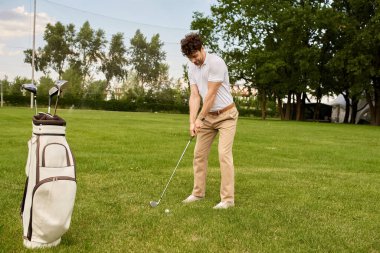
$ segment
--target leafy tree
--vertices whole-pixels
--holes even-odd
[[[32,82],[31,79],[26,78],[24,77],[16,76],[13,81],[10,87],[9,88],[9,95],[20,95],[21,93],[29,94],[29,92],[26,92],[26,93],[21,91],[21,86],[24,84],[30,83]]]
[[[73,56],[73,40],[75,31],[74,29],[74,25],[70,24],[66,26],[59,22],[58,21],[55,25],[47,24],[43,37],[47,44],[41,49],[40,47],[35,54],[35,69],[38,71],[43,71],[46,75],[51,69],[58,73],[60,79],[64,70],[65,66],[70,60]],[[31,49],[24,51],[25,55],[25,62],[32,63],[32,50]]]
[[[278,52],[281,47],[285,47],[284,43],[280,44],[285,34],[283,29],[278,24],[279,20],[275,19],[284,16],[292,16],[289,12],[290,6],[285,3],[276,2],[276,3],[253,0],[241,2],[225,1],[221,0],[211,8],[212,13],[211,17],[206,18],[198,14],[194,16],[195,20],[192,23],[192,29],[198,29],[202,34],[211,35],[210,29],[219,34],[211,36],[211,41],[205,37],[207,45],[214,45],[213,38],[218,37],[223,38],[224,42],[222,53],[228,65],[232,82],[238,80],[244,80],[246,85],[249,89],[254,88],[258,89],[262,104],[262,118],[266,118],[266,101],[272,90],[267,85],[271,83],[275,80],[280,78],[276,75],[268,75],[268,73],[275,73],[280,72],[279,67],[293,66],[293,63],[286,65],[286,61],[292,59]],[[207,28],[201,28],[203,20],[206,20],[205,24]],[[274,60],[274,64],[266,63],[269,59]],[[289,78],[281,77],[282,82],[289,80]],[[283,15],[278,15],[279,10],[284,10]],[[289,75],[292,71],[282,72]],[[211,23],[209,19],[213,20]]]
[[[74,65],[81,70],[83,78],[91,77],[90,74],[97,69],[97,65],[104,59],[104,48],[107,42],[105,38],[105,32],[101,29],[96,30],[92,29],[88,21],[86,21],[82,26],[79,31],[76,35],[75,39],[76,51],[76,58],[73,62]]]
[[[127,72],[126,67],[128,62],[125,54],[126,54],[127,50],[124,44],[124,39],[122,33],[118,33],[112,36],[111,42],[108,53],[106,55],[103,60],[101,69],[105,75],[107,84],[109,87],[111,79],[115,78],[119,80],[123,80],[127,78]]]
[[[105,91],[108,84],[107,85],[107,81],[103,80],[99,80],[89,83],[89,84],[86,88],[86,98],[94,100],[104,100],[106,96],[106,92]]]
[[[35,52],[35,71],[42,71],[46,76],[49,72],[49,69],[47,68],[49,59],[47,55],[47,53],[46,55],[41,47],[39,47]],[[24,51],[25,57],[24,62],[32,65],[32,56],[33,54],[32,49],[28,49]]]
[[[62,92],[62,96],[68,98],[80,99],[84,96],[85,91],[82,85],[83,76],[81,70],[75,66],[72,66],[66,70],[62,75],[62,79],[68,81],[65,88],[63,94]]]
[[[308,94],[313,94],[319,103],[323,96],[333,92],[346,94],[351,100],[354,108],[364,89],[368,99],[373,117],[376,123],[380,115],[380,106],[378,102],[380,98],[380,56],[379,37],[374,35],[379,34],[379,1],[351,0],[315,0],[269,1],[255,0],[239,1],[219,0],[211,9],[212,14],[207,17],[200,13],[194,14],[191,28],[199,30],[200,34],[206,37],[206,46],[219,48],[229,67],[231,80],[238,80],[243,79],[248,87],[258,88],[262,110],[266,109],[266,99],[276,96],[279,104],[286,97],[289,103],[284,118],[290,119],[292,100],[297,102],[297,119],[302,119],[304,104]],[[223,44],[217,40],[223,38]]]
[[[39,80],[38,88],[38,92],[41,94],[48,94],[49,89],[54,85],[54,81],[48,76],[42,76]]]
[[[9,81],[7,76],[5,76],[4,79],[0,80],[2,87],[3,95],[8,95],[10,92],[11,82]]]
[[[166,57],[165,53],[162,49],[163,44],[159,38],[159,34],[157,34],[152,37],[150,42],[148,42],[146,37],[142,34],[140,30],[137,30],[133,38],[130,40],[131,46],[129,49],[130,62],[132,69],[136,71],[137,76],[141,86],[146,85],[150,86],[153,84],[158,82],[163,75],[167,74],[168,66],[163,63]]]

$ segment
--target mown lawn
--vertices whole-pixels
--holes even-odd
[[[42,252],[284,252],[380,252],[380,128],[371,126],[261,120],[249,118],[240,118],[234,148],[234,156],[236,171],[236,207],[228,210],[212,210],[213,206],[219,201],[219,190],[220,176],[217,158],[216,142],[210,155],[206,200],[192,205],[184,205],[180,202],[190,194],[192,186],[192,151],[195,143],[191,144],[161,204],[156,208],[149,207],[149,201],[158,199],[188,140],[188,115],[70,110],[59,110],[58,114],[67,120],[67,139],[76,158],[78,187],[76,202],[70,229],[62,238],[62,243],[56,248]],[[22,228],[19,216],[19,206],[22,196],[25,177],[24,167],[27,155],[27,141],[31,135],[31,108],[0,108],[0,209],[0,252],[26,252],[22,244]],[[164,209],[171,209],[168,215]]]

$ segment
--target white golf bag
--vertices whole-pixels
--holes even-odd
[[[75,161],[65,137],[66,123],[63,119],[57,116],[53,117],[41,114],[33,116],[33,133],[31,138],[28,143],[29,151],[25,170],[27,178],[20,212],[23,225],[23,229],[24,247],[31,248],[51,247],[59,244],[62,236],[69,228],[75,200],[76,190],[76,180]]]

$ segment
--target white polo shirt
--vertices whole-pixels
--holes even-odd
[[[233,99],[230,91],[230,87],[228,71],[227,67],[223,59],[218,56],[214,54],[208,54],[206,51],[206,57],[204,62],[202,66],[197,66],[191,62],[189,63],[188,72],[189,80],[191,85],[196,85],[203,100],[203,102],[208,91],[208,82],[220,82],[222,83],[217,92],[216,97],[214,103],[209,111],[216,111],[220,110],[233,103]]]

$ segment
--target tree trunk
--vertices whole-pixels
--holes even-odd
[[[366,94],[366,100],[369,106],[371,118],[371,124],[374,124],[375,122],[374,120],[376,116],[375,112],[375,108],[373,102],[372,97],[369,91],[366,90],[365,92]]]
[[[279,97],[277,97],[277,106],[279,115],[281,120],[283,120],[285,117],[282,106],[283,106],[282,99]]]
[[[287,102],[285,116],[285,120],[290,120],[291,118],[290,119],[291,113],[291,99],[292,93],[290,92],[288,92],[287,98]]]
[[[299,121],[300,121],[302,116],[301,115],[301,111],[302,103],[301,99],[302,93],[298,92],[296,94],[296,120]]]
[[[356,122],[356,118],[358,110],[358,105],[359,101],[357,97],[358,96],[352,96],[351,106],[352,104],[351,113],[351,118],[350,122],[351,124],[355,124]]]
[[[342,94],[344,97],[346,104],[346,110],[344,120],[343,124],[344,123],[348,123],[349,119],[350,111],[350,103],[348,93],[347,91],[346,94],[343,94],[342,92]]]
[[[267,98],[266,93],[267,92],[263,91],[261,93],[261,105],[262,119],[265,120],[267,116]]]
[[[305,105],[307,96],[306,92],[303,92],[302,97],[301,113],[301,120],[305,120]]]
[[[317,101],[314,113],[313,119],[314,121],[318,121],[319,119],[320,112],[320,108],[321,100],[317,98]]]
[[[375,77],[373,78],[374,96],[374,116],[373,120],[371,117],[372,124],[378,126],[380,126],[380,77]]]

